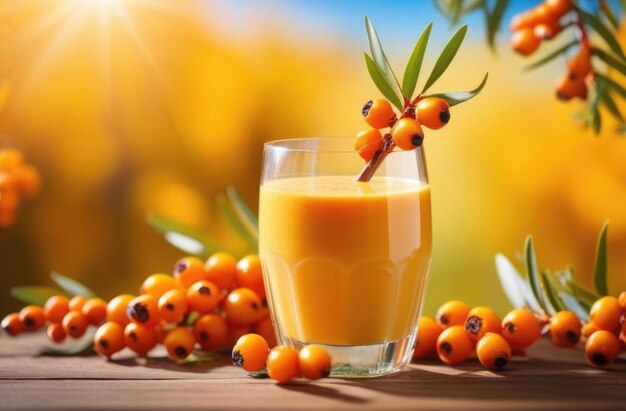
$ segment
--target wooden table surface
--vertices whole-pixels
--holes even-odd
[[[46,341],[42,334],[9,338],[4,335],[0,337],[0,409],[22,410],[63,409],[240,409],[449,409],[617,409],[626,410],[626,360],[621,359],[608,370],[598,370],[586,365],[582,349],[557,349],[544,338],[531,348],[526,358],[517,358],[506,371],[499,373],[486,371],[475,359],[456,367],[445,366],[434,359],[411,365],[403,372],[381,378],[361,380],[327,379],[311,382],[303,380],[284,386],[278,385],[267,379],[254,379],[230,364],[230,359],[224,355],[211,362],[198,362],[179,365],[161,357],[138,360],[130,357],[115,361],[107,361],[95,355],[64,357],[44,356],[37,354]]]

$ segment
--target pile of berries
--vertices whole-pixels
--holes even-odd
[[[533,312],[528,309],[516,309],[510,312],[501,320],[491,308],[481,306],[473,308],[461,301],[453,300],[446,303],[439,308],[435,319],[426,316],[420,317],[413,359],[424,359],[436,353],[442,362],[449,364],[459,364],[470,358],[474,352],[482,365],[489,369],[499,370],[508,364],[512,355],[524,355],[524,350],[532,345],[541,335],[543,328],[548,329],[552,343],[559,347],[573,347],[579,342],[582,333],[587,339],[585,349],[588,362],[597,367],[603,367],[611,364],[620,353],[626,349],[626,292],[622,292],[619,299],[611,296],[602,297],[593,304],[590,314],[590,321],[584,327],[578,317],[572,311],[561,311],[550,317]]]
[[[569,22],[563,22],[565,16],[573,10],[572,0],[546,0],[545,2],[534,8],[519,14],[511,22],[512,38],[512,46],[515,51],[525,56],[529,56],[537,50],[543,40],[551,40],[564,29]],[[568,72],[558,80],[556,91],[557,97],[562,100],[569,100],[573,98],[587,99],[588,92],[587,79],[591,77],[590,73],[592,72],[591,59],[592,51],[587,38],[583,36],[580,41],[580,46],[578,51],[567,63]]]
[[[432,129],[439,129],[446,125],[450,119],[449,104],[444,100],[437,97],[427,97],[419,96],[412,103],[408,104],[399,119],[389,102],[384,99],[369,100],[362,108],[362,114],[366,122],[371,128],[361,131],[356,135],[355,149],[365,161],[371,161],[376,153],[385,150],[390,150],[389,143],[385,143],[392,141],[394,145],[403,150],[411,150],[421,145],[424,139],[423,126]],[[390,128],[389,132],[384,137],[380,130]]]
[[[17,211],[23,198],[28,198],[32,197],[38,193],[41,187],[41,181],[40,176],[36,168],[25,162],[23,155],[19,150],[12,148],[0,149],[0,227],[7,227],[14,223]]]
[[[35,331],[48,322],[48,337],[55,342],[62,342],[68,335],[73,338],[81,337],[89,325],[98,326],[94,339],[94,349],[107,358],[127,347],[140,356],[145,356],[159,343],[164,345],[171,359],[178,361],[186,359],[196,348],[206,351],[229,350],[242,335],[254,332],[262,336],[269,346],[276,346],[276,340],[265,297],[261,265],[257,255],[249,255],[238,261],[228,254],[219,252],[213,255],[205,262],[195,257],[184,257],[175,264],[173,275],[163,274],[152,274],[144,280],[138,296],[126,294],[119,295],[108,302],[97,298],[87,300],[79,295],[69,299],[63,296],[52,296],[43,307],[31,305],[4,318],[1,325],[9,335],[17,335],[23,331]]]
[[[232,350],[232,356],[233,364],[240,367],[249,372],[261,372],[266,371],[270,378],[281,384],[287,383],[299,376],[312,380],[317,380],[330,374],[332,363],[331,358],[327,351],[317,345],[308,345],[299,350],[283,345],[276,346],[270,350],[268,344],[264,338],[257,334],[246,334],[239,338]]]

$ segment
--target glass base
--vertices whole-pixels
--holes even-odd
[[[327,350],[333,361],[330,377],[343,378],[369,378],[387,375],[399,371],[411,361],[414,338],[413,336],[402,339],[378,344],[352,346],[340,345],[330,345],[315,343]],[[286,337],[282,343],[298,349],[310,344]]]

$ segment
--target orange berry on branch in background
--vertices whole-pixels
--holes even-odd
[[[136,297],[129,294],[123,294],[115,297],[107,303],[107,317],[108,321],[112,321],[124,326],[130,322],[130,320],[127,315],[128,304]]]
[[[623,311],[620,306],[618,299],[612,296],[604,296],[597,300],[592,306],[590,310],[590,321],[596,325],[601,329],[613,332],[620,325],[620,321],[623,314]]]
[[[150,350],[156,346],[157,342],[157,335],[155,330],[153,327],[140,324],[133,322],[129,322],[124,329],[124,344],[138,355],[145,356]]]
[[[463,325],[471,309],[467,304],[459,300],[450,300],[442,305],[438,310],[435,317],[440,327],[444,329],[456,325]]]
[[[422,316],[419,320],[417,330],[416,339],[412,359],[420,359],[428,357],[435,353],[437,340],[442,331],[442,327],[432,318],[427,316]]]
[[[102,299],[98,298],[93,298],[86,301],[81,310],[83,315],[90,325],[99,325],[106,320],[107,316],[107,302]]]
[[[147,326],[153,326],[159,323],[160,319],[158,312],[157,300],[151,294],[146,294],[133,298],[128,304],[126,312],[129,319],[133,322]]]
[[[401,150],[411,150],[421,145],[425,137],[420,124],[417,120],[410,118],[401,118],[396,122],[391,131],[391,135],[394,142]]]
[[[571,73],[568,73],[557,80],[556,93],[557,98],[563,101],[567,101],[573,98],[579,98],[586,101],[588,94],[588,88],[586,83],[584,77],[577,76]]]
[[[204,351],[212,351],[224,347],[229,337],[229,331],[228,326],[225,320],[221,315],[213,313],[214,314],[206,314],[198,318],[194,325],[193,332],[195,339]]]
[[[308,379],[316,380],[330,375],[332,364],[330,355],[325,349],[317,345],[307,345],[300,350],[299,355],[299,369],[302,376]]]
[[[50,340],[56,343],[60,343],[64,341],[67,335],[67,334],[62,325],[58,323],[52,323],[48,325],[46,332],[47,335]]]
[[[603,367],[611,364],[619,354],[621,349],[618,338],[612,332],[605,330],[599,330],[592,334],[587,340],[585,346],[585,351],[588,362],[592,365],[598,367]]]
[[[511,346],[503,336],[495,333],[487,332],[478,342],[476,348],[477,356],[482,365],[489,369],[499,370],[505,367],[508,363],[511,356]]]
[[[582,324],[576,315],[570,311],[560,311],[550,318],[550,334],[552,342],[557,346],[562,347],[572,347],[576,345],[580,339]]]
[[[272,348],[277,345],[277,341],[271,318],[268,315],[254,325],[254,332],[262,336],[267,342],[269,347]]]
[[[448,364],[457,364],[463,362],[471,355],[474,348],[474,342],[462,326],[452,326],[442,331],[437,340],[436,345],[437,353],[441,361]]]
[[[258,255],[253,254],[243,257],[237,264],[236,283],[238,287],[243,287],[251,289],[253,291],[262,299],[266,296],[265,291],[262,268],[260,260]]]
[[[197,312],[201,314],[206,314],[217,308],[221,300],[222,296],[221,292],[216,285],[211,282],[202,280],[195,283],[186,291],[186,299],[189,310]]]
[[[87,300],[82,296],[80,295],[76,295],[69,300],[68,307],[70,311],[74,311],[81,312],[84,305]]]
[[[69,311],[64,317],[61,323],[66,334],[73,338],[78,338],[82,336],[85,332],[89,324],[85,318],[82,313],[74,311]]]
[[[238,339],[232,350],[232,359],[235,366],[241,367],[245,370],[251,372],[262,370],[265,366],[268,356],[269,348],[267,342],[259,334],[245,334]]]
[[[622,310],[626,312],[626,291],[622,291],[624,292],[621,292],[618,298],[618,303],[620,306]]]
[[[621,328],[620,332],[618,336],[620,343],[622,346],[622,350],[626,350],[626,321],[624,321],[621,326]]]
[[[6,333],[12,336],[16,336],[25,331],[24,325],[20,318],[18,313],[11,313],[2,319],[0,326]]]
[[[24,165],[16,171],[17,188],[21,196],[28,198],[35,196],[41,189],[41,178],[36,168],[30,165]]]
[[[282,384],[289,382],[300,374],[299,363],[299,352],[293,348],[286,346],[277,346],[272,349],[267,357],[266,365],[269,377],[276,381],[277,383]]]
[[[193,351],[196,341],[193,334],[188,327],[180,326],[169,332],[165,338],[163,343],[167,351],[170,358],[174,360],[185,360]]]
[[[554,38],[559,34],[563,27],[557,20],[553,22],[540,24],[534,27],[533,32],[536,37],[542,40],[550,40]]]
[[[583,77],[590,72],[592,68],[591,63],[591,51],[589,46],[582,45],[579,51],[567,63],[568,71],[572,74],[577,77]]]
[[[445,126],[449,122],[450,118],[449,105],[445,100],[435,97],[426,97],[417,103],[416,111],[417,119],[422,126],[432,129],[439,129]]]
[[[355,143],[355,149],[364,160],[370,161],[378,150],[382,149],[383,145],[383,139],[382,135],[379,130],[371,128],[369,129],[363,130],[357,133]]]
[[[234,257],[224,252],[219,252],[214,254],[206,261],[205,268],[206,273],[205,278],[206,280],[213,283],[220,289],[225,289],[229,290],[235,287],[235,280],[237,273],[237,262]]]
[[[145,279],[140,289],[140,294],[148,294],[153,296],[157,300],[166,292],[172,289],[177,288],[178,284],[176,280],[171,276],[167,274],[158,273],[151,275]]]
[[[0,193],[0,211],[8,213],[15,213],[21,202],[19,195],[12,187],[7,189],[3,189]]]
[[[182,321],[184,317],[188,312],[188,307],[185,293],[180,289],[176,288],[166,292],[158,299],[158,307],[160,316],[162,320],[168,323],[177,323]]]
[[[541,327],[538,320],[530,310],[524,309],[515,309],[506,315],[502,321],[502,334],[513,350],[518,351],[523,350],[533,344],[541,335]]]
[[[556,19],[554,14],[546,4],[542,4],[534,8],[517,14],[516,14],[511,21],[510,30],[515,32],[526,29],[531,29],[540,24],[544,24],[552,22]]]
[[[600,329],[597,325],[591,322],[585,324],[582,328],[582,334],[585,338],[589,338],[592,334]]]
[[[6,171],[10,172],[23,165],[24,163],[24,157],[21,151],[17,149],[13,148],[5,148],[0,150],[0,171]]]
[[[34,305],[28,305],[20,310],[19,317],[24,326],[24,331],[35,331],[41,328],[45,324],[46,318],[44,314],[44,310],[40,306]]]
[[[262,318],[265,312],[261,299],[251,290],[247,288],[237,288],[229,293],[222,305],[226,318],[227,322],[236,326],[245,326],[254,324]]]
[[[390,126],[390,124],[396,117],[396,116],[390,103],[384,99],[376,99],[366,102],[362,109],[362,114],[367,124],[376,129],[382,129]]]
[[[545,0],[545,6],[548,10],[551,15],[554,19],[559,19],[568,12],[572,10],[573,5],[571,0]]]
[[[197,282],[206,279],[205,263],[197,257],[188,256],[190,257],[185,257],[177,261],[174,267],[173,275],[179,286],[186,290],[192,285]]]
[[[43,309],[45,316],[47,320],[53,323],[61,323],[64,317],[69,311],[69,299],[64,296],[57,295],[49,298],[46,302]]]
[[[502,331],[501,326],[501,322],[494,310],[488,307],[480,306],[474,308],[469,312],[465,322],[464,327],[468,334],[474,341],[478,341],[485,333],[490,332],[501,334]]]
[[[117,352],[121,351],[125,347],[124,338],[124,327],[117,322],[109,321],[100,326],[97,330],[94,336],[94,349],[100,354],[107,357],[110,357]]]
[[[530,28],[526,28],[513,32],[511,39],[511,44],[513,49],[518,53],[524,56],[527,56],[535,52],[538,48],[541,42],[541,38],[535,35],[534,29]]]

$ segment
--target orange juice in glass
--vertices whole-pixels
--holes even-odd
[[[358,182],[356,177],[364,163],[355,153],[350,138],[285,140],[267,143],[264,152],[264,166],[260,190],[259,243],[270,310],[279,342],[299,348],[312,343],[324,346],[334,359],[332,375],[354,377],[376,376],[396,371],[410,361],[417,322],[421,309],[432,253],[430,195],[423,149],[390,153],[369,182]]]

